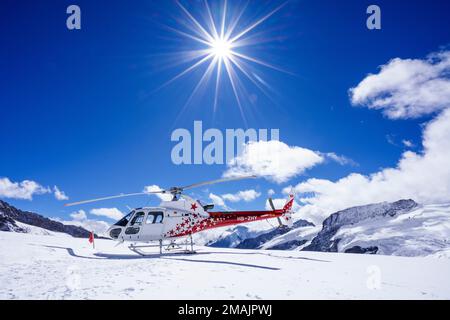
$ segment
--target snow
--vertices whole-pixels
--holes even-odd
[[[96,239],[95,251],[86,240],[55,233],[43,236],[36,231],[29,233],[0,232],[0,299],[450,299],[450,260],[427,257],[404,257],[292,251],[248,250],[196,247],[198,253],[193,255],[180,254],[154,255],[144,258],[129,251],[124,244],[117,246],[113,241]]]
[[[436,257],[450,257],[450,204],[442,204],[440,205],[429,205],[419,206],[410,211],[392,217],[388,216],[363,221],[354,224],[341,227],[334,237],[341,239],[338,244],[338,251],[343,251],[354,246],[366,247],[377,246],[379,254],[389,255],[414,256],[423,256],[432,255]]]

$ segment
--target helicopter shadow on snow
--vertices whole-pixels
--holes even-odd
[[[253,264],[234,262],[230,261],[218,260],[206,260],[186,258],[189,257],[206,255],[215,254],[230,254],[223,252],[196,252],[195,254],[189,253],[177,252],[172,253],[156,254],[150,254],[143,256],[137,256],[130,254],[119,254],[99,253],[93,254],[97,257],[101,257],[103,259],[120,259],[118,260],[127,259],[155,259],[155,258],[167,260],[172,260],[197,263],[219,264],[236,266],[254,268],[269,270],[280,270],[280,268],[266,266]]]
[[[199,256],[203,256],[212,254],[231,255],[241,255],[244,253],[222,252],[219,251],[199,252],[194,253],[196,254],[179,252],[159,254],[150,254],[145,256],[130,254],[95,253],[93,257],[85,256],[77,254],[72,248],[57,246],[42,245],[48,248],[66,250],[70,256],[78,258],[94,260],[103,260],[107,259],[114,260],[128,260],[151,259],[159,258],[159,259],[183,261],[186,262],[200,263],[219,264],[230,265],[244,267],[254,268],[277,271],[282,269],[275,267],[271,267],[260,265],[228,261],[218,260],[206,260],[186,258],[186,257]],[[274,256],[274,255],[255,252],[249,252],[244,255],[263,255],[278,258],[287,259],[306,260],[316,262],[331,262],[326,260],[322,260],[303,257],[290,257]]]

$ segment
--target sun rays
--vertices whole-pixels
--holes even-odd
[[[182,25],[175,27],[168,27],[170,31],[176,34],[192,45],[193,49],[180,53],[187,65],[183,70],[164,83],[160,88],[164,87],[197,70],[204,70],[189,96],[181,111],[185,109],[203,86],[211,84],[214,90],[213,107],[213,114],[218,109],[220,91],[225,82],[229,83],[242,118],[246,121],[243,102],[247,93],[243,80],[248,80],[256,87],[266,95],[270,88],[266,82],[252,70],[251,65],[255,65],[279,71],[285,71],[267,62],[257,58],[243,49],[258,44],[258,40],[250,34],[256,29],[260,28],[263,23],[285,6],[286,2],[282,4],[250,23],[244,24],[242,17],[246,11],[248,3],[232,14],[229,1],[224,0],[214,13],[207,0],[203,0],[203,19],[196,18],[181,2],[176,1],[177,6],[179,7],[187,21]]]

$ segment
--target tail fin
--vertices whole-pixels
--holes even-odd
[[[294,195],[291,193],[289,196],[289,197],[283,208],[283,213],[281,219],[280,219],[282,224],[288,226],[288,227],[292,227],[293,223],[292,218],[292,210],[294,199]]]
[[[292,194],[290,194],[288,199],[283,208],[284,213],[287,213],[291,211],[292,209],[293,204],[294,200],[294,195]]]

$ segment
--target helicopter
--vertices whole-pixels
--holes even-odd
[[[207,185],[225,182],[253,178],[257,176],[240,176],[201,182],[181,187],[174,187],[153,191],[117,195],[65,204],[65,206],[72,206],[125,197],[154,194],[170,194],[173,198],[169,201],[162,201],[158,207],[145,207],[132,209],[128,214],[114,224],[106,231],[106,235],[120,243],[130,242],[129,249],[141,255],[146,255],[142,248],[158,246],[161,255],[163,251],[163,241],[167,240],[171,243],[164,248],[168,251],[181,248],[174,240],[182,238],[190,240],[190,250],[188,250],[188,242],[186,241],[185,253],[195,253],[193,245],[192,235],[196,233],[210,229],[275,218],[277,219],[280,227],[292,227],[292,208],[295,197],[291,193],[282,209],[276,209],[271,198],[267,199],[272,210],[256,211],[212,211],[215,204],[202,204],[200,200],[196,200],[182,193],[187,190]],[[136,245],[136,243],[151,243],[160,242],[156,245]]]

